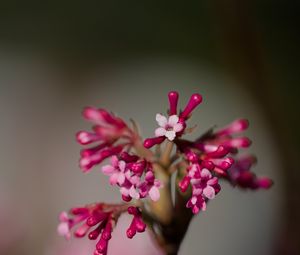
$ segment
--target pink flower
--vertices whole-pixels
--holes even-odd
[[[110,183],[111,185],[115,185],[117,184],[122,185],[125,181],[126,177],[125,176],[125,172],[126,162],[122,160],[119,161],[117,157],[115,155],[111,157],[111,165],[106,165],[102,167],[102,172],[105,174],[110,176]]]
[[[220,186],[218,183],[218,178],[213,176],[209,170],[200,166],[199,164],[194,164],[189,167],[188,177],[190,183],[192,186],[192,196],[187,203],[187,207],[192,209],[193,213],[196,214],[201,210],[204,211],[206,210],[206,200],[214,199],[215,195],[221,190]],[[180,184],[181,189],[183,184]]]

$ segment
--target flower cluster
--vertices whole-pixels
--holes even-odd
[[[119,160],[117,156],[111,156],[111,165],[106,165],[102,167],[102,172],[110,177],[110,185],[118,185],[124,201],[128,202],[132,199],[137,199],[144,198],[149,195],[149,196],[153,201],[157,201],[160,196],[159,189],[161,185],[160,181],[156,179],[153,172],[152,165],[144,159],[140,160],[136,155],[131,155],[124,151],[120,156]]]
[[[236,137],[235,135],[247,129],[248,127],[248,120],[240,119],[233,122],[226,127],[215,132],[211,130],[199,138],[194,141],[178,140],[177,143],[178,147],[184,154],[185,158],[189,165],[186,174],[179,183],[179,187],[184,193],[191,183],[192,189],[192,195],[187,203],[187,207],[192,209],[193,213],[197,213],[201,210],[206,210],[206,200],[213,199],[220,190],[220,186],[217,181],[221,178],[228,180],[234,185],[244,188],[258,189],[259,188],[268,188],[272,185],[272,181],[268,178],[259,178],[249,170],[254,162],[254,158],[249,156],[240,158],[236,157],[240,149],[250,147],[251,141],[246,137]],[[198,182],[202,185],[203,188],[199,188]]]
[[[95,144],[95,146],[88,148],[83,149],[81,152],[81,157],[79,163],[80,167],[84,172],[88,172],[94,166],[101,163],[102,161],[111,156],[119,153],[127,147],[132,145],[135,138],[134,133],[127,125],[122,119],[115,116],[107,111],[103,109],[98,109],[91,107],[86,107],[83,112],[83,117],[94,124],[92,132],[84,131],[79,131],[76,136],[79,143],[83,145]],[[123,142],[119,142],[123,140]]]
[[[220,180],[228,181],[234,186],[252,189],[266,189],[272,187],[272,181],[266,177],[258,177],[249,169],[256,161],[255,157],[250,155],[239,156],[239,150],[250,146],[251,142],[248,137],[238,135],[247,129],[249,124],[246,119],[238,119],[222,129],[216,130],[212,129],[192,141],[183,139],[184,134],[193,129],[187,129],[187,121],[196,107],[202,102],[202,96],[198,94],[193,94],[182,111],[178,110],[179,94],[172,90],[168,95],[169,103],[167,117],[160,113],[156,113],[156,120],[159,126],[155,131],[155,136],[142,141],[136,126],[133,121],[133,128],[129,127],[122,119],[103,109],[88,107],[84,109],[83,114],[84,118],[93,123],[92,131],[81,131],[76,134],[77,140],[81,145],[91,145],[91,147],[82,149],[79,165],[83,172],[88,172],[108,158],[111,162],[101,167],[102,173],[108,176],[110,184],[119,188],[123,202],[119,204],[110,204],[98,203],[78,208],[71,209],[69,214],[61,212],[58,233],[69,239],[73,229],[75,237],[82,237],[88,234],[88,238],[92,240],[98,239],[94,255],[107,255],[108,242],[111,237],[112,230],[121,214],[126,212],[134,217],[126,233],[128,238],[132,238],[139,232],[145,232],[146,223],[164,226],[159,220],[156,212],[150,212],[158,208],[159,213],[172,203],[171,191],[166,189],[170,189],[171,173],[175,169],[180,180],[178,185],[180,200],[185,201],[186,207],[192,209],[193,215],[206,210],[207,202],[215,197],[221,191]],[[166,140],[168,141],[163,151],[160,145],[154,154],[149,148],[161,144]],[[178,219],[178,215],[169,215],[171,222]],[[172,155],[172,145],[177,146],[174,155]],[[164,195],[160,198],[161,189],[165,190]],[[143,221],[143,216],[147,216],[148,223]],[[170,214],[177,212],[171,207]],[[145,201],[148,197],[149,204],[145,205]],[[163,201],[168,198],[171,201]],[[159,206],[154,205],[161,202]]]
[[[115,205],[100,203],[80,207],[72,208],[69,214],[66,212],[62,212],[59,217],[60,223],[58,226],[58,233],[68,239],[71,237],[71,230],[74,230],[74,237],[81,238],[87,235],[90,240],[94,240],[98,239],[94,253],[94,255],[106,255],[107,253],[108,243],[111,238],[113,228],[121,213],[125,212],[128,206],[120,205]],[[128,207],[128,211],[130,214],[134,214],[134,218],[127,232],[128,237],[132,238],[136,232],[144,232],[146,226],[140,217],[141,213],[138,208],[132,207]]]

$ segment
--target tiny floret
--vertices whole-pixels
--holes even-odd
[[[158,113],[156,116],[156,120],[158,124],[160,127],[155,130],[155,133],[156,137],[164,136],[169,139],[167,140],[173,141],[176,136],[176,132],[177,133],[183,130],[183,124],[179,122],[179,117],[176,115],[172,115],[168,117],[168,119],[164,116]]]

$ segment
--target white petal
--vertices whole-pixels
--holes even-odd
[[[166,132],[165,128],[161,127],[160,127],[156,129],[155,132],[155,136],[157,137],[161,136],[165,136]]]
[[[172,127],[176,124],[177,124],[179,119],[177,115],[171,115],[168,120],[168,125]]]
[[[129,191],[130,198],[131,197],[137,199],[139,199],[139,193],[135,190],[134,186],[132,186]]]
[[[164,116],[158,113],[157,115],[156,113],[156,120],[159,126],[164,127],[167,125],[167,118]]]
[[[176,136],[176,133],[173,131],[166,131],[166,132],[165,136],[171,141],[173,141]]]
[[[178,132],[182,131],[183,127],[184,126],[180,123],[178,123],[173,126],[173,130],[176,132]]]
[[[119,173],[115,173],[111,175],[109,179],[111,185],[113,185],[117,184],[118,179],[119,175]]]

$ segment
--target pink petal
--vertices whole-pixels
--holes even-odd
[[[134,176],[130,178],[130,182],[135,185],[139,185],[140,181],[140,177],[136,176]]]
[[[207,185],[211,185],[210,186],[214,185],[218,183],[218,178],[217,177],[213,177],[213,178],[207,181]]]
[[[156,113],[156,120],[159,126],[164,127],[167,125],[167,118],[164,116],[158,113],[157,115]]]
[[[201,192],[204,191],[200,188],[194,188],[193,191],[193,195],[195,196],[197,196],[203,193]]]
[[[161,136],[165,136],[166,132],[165,128],[161,127],[160,127],[156,129],[155,132],[155,136],[157,137]]]
[[[210,179],[212,175],[211,174],[209,170],[205,168],[203,169],[202,169],[201,173],[201,177],[206,179]]]
[[[111,162],[112,166],[117,167],[119,162],[118,157],[117,159],[117,155],[116,157],[115,155],[111,157]]]
[[[139,194],[134,187],[133,185],[129,190],[129,193],[130,197],[137,199],[139,199],[140,195],[139,197]]]
[[[122,185],[125,181],[125,174],[121,173],[120,174],[119,172],[117,181],[119,185]]]
[[[123,172],[125,171],[126,164],[125,161],[119,161],[119,164],[118,165],[120,170]]]
[[[176,124],[177,124],[179,119],[177,115],[173,115],[171,116],[170,116],[168,120],[168,124],[170,127],[174,127],[175,125]]]
[[[109,180],[111,185],[116,185],[118,181],[119,173],[113,173],[110,177],[110,179]]]
[[[152,200],[156,202],[157,201],[158,201],[160,197],[160,193],[158,188],[155,186],[153,186],[149,191],[149,195]]]
[[[110,165],[106,165],[102,167],[102,172],[107,175],[111,175],[115,170],[116,169],[112,166]]]
[[[215,196],[215,191],[213,187],[209,186],[208,186],[203,190],[203,194],[209,199],[213,199]]]

